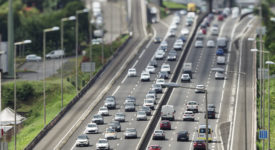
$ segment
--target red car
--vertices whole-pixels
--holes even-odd
[[[203,140],[196,140],[195,142],[194,140],[193,146],[193,150],[206,150],[206,148],[205,141]]]
[[[148,150],[161,150],[161,147],[158,145],[152,145],[148,147]]]
[[[160,124],[160,129],[163,130],[171,130],[171,124],[169,120],[162,120]]]
[[[202,28],[201,31],[204,35],[205,34],[207,33],[207,30],[204,28]]]
[[[218,21],[223,21],[224,20],[224,16],[221,14],[219,15],[218,16]]]

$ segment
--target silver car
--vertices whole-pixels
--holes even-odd
[[[115,114],[115,119],[113,120],[121,122],[125,122],[125,114],[123,112],[119,112]]]
[[[147,120],[147,116],[145,111],[138,111],[137,114],[137,121],[143,120]]]
[[[42,60],[42,58],[41,57],[34,54],[31,54],[26,56],[26,61],[37,61],[37,62]]]
[[[207,42],[207,46],[208,48],[212,48],[215,47],[215,42],[212,40],[208,40]]]
[[[199,40],[198,40],[196,41],[195,42],[195,48],[202,48],[203,46],[203,41]]]
[[[135,128],[126,128],[124,135],[125,135],[125,139],[130,138],[137,138],[137,132]]]

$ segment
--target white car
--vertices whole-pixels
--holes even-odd
[[[191,79],[190,75],[186,73],[186,74],[184,73],[183,75],[182,73],[181,80],[183,82],[190,82],[191,80]]]
[[[195,119],[193,111],[185,111],[183,114],[183,121],[190,121],[188,120],[193,121],[195,120]]]
[[[203,46],[203,41],[199,40],[196,40],[195,43],[195,48],[202,48]]]
[[[182,50],[182,48],[183,44],[175,42],[173,46],[173,49],[176,50]]]
[[[215,42],[212,40],[208,40],[207,42],[207,46],[208,48],[212,48],[215,47]]]
[[[85,132],[86,134],[95,133],[95,134],[98,133],[98,127],[96,123],[88,123],[87,128],[86,126]]]
[[[196,85],[195,92],[196,93],[205,93],[205,86],[203,85]]]
[[[154,105],[155,101],[152,99],[145,99],[144,102],[143,106],[146,106],[152,109],[154,109]]]
[[[138,111],[137,114],[137,121],[142,120],[147,120],[147,116],[145,111]]]
[[[165,80],[161,78],[162,79],[157,79],[156,82],[156,84],[158,84],[162,86],[164,83],[165,85]]]
[[[157,50],[155,54],[155,59],[159,60],[164,58],[165,53],[161,50]]]
[[[161,70],[159,71],[164,72],[168,72],[170,75],[170,65],[166,63],[164,63],[163,65],[162,63]]]
[[[189,29],[187,28],[183,28],[181,31],[181,35],[187,36],[188,34],[189,36]]]
[[[76,142],[76,147],[81,146],[89,146],[89,139],[87,135],[85,134],[78,136]]]
[[[110,149],[109,144],[107,139],[100,138],[98,142],[96,144],[96,149],[99,150],[104,149],[105,150],[109,150]]]
[[[155,68],[156,67],[149,65],[144,69],[151,74],[155,73]]]
[[[108,116],[109,114],[108,108],[104,106],[102,107],[100,107],[99,110],[98,114],[102,115],[103,116]]]
[[[225,63],[225,56],[217,56],[217,61],[215,62],[219,65],[224,65]]]
[[[141,73],[141,77],[140,80],[143,81],[150,81],[150,73],[146,71],[144,71]]]
[[[125,122],[125,114],[123,112],[119,112],[115,114],[115,119],[113,120],[121,122]]]
[[[194,111],[192,112],[198,113],[198,103],[195,101],[188,101],[187,104],[187,111]]]
[[[182,39],[177,39],[175,42],[175,43],[180,44],[183,46],[184,43]]]
[[[42,58],[41,57],[34,54],[31,54],[26,56],[26,61],[37,61],[37,62],[42,60]]]
[[[128,77],[135,77],[137,73],[135,68],[130,68],[128,71]]]
[[[168,45],[167,41],[162,41],[160,45],[160,49],[164,50],[165,52],[167,50],[168,46]]]
[[[224,72],[218,71],[215,73],[215,79],[224,79],[225,77]]]
[[[105,138],[109,140],[110,139],[116,139],[117,137],[115,129],[109,128],[107,128],[105,134]]]
[[[168,34],[168,37],[175,37],[176,36],[176,32],[174,30],[170,30]]]
[[[218,35],[219,34],[219,30],[218,27],[214,27],[216,26],[213,27],[209,30],[211,30],[211,35]]]

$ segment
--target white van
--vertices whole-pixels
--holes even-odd
[[[54,50],[52,51],[46,55],[46,59],[52,59],[64,57],[64,50]]]
[[[218,56],[217,59],[216,63],[219,65],[224,65],[225,63],[225,56]]]
[[[174,105],[163,105],[161,109],[161,119],[164,120],[174,120],[174,115],[176,111],[175,110],[173,106]]]

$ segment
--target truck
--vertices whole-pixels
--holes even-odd
[[[183,66],[182,70],[183,74],[189,74],[189,75],[192,80],[192,63],[184,63]]]
[[[187,11],[192,12],[196,12],[196,4],[194,3],[188,3],[187,6]]]
[[[217,47],[223,49],[225,51],[227,51],[228,44],[228,40],[227,37],[219,37],[217,40]]]
[[[174,105],[163,105],[161,109],[161,120],[169,120],[173,121],[174,119],[175,112],[176,112],[173,106]]]

